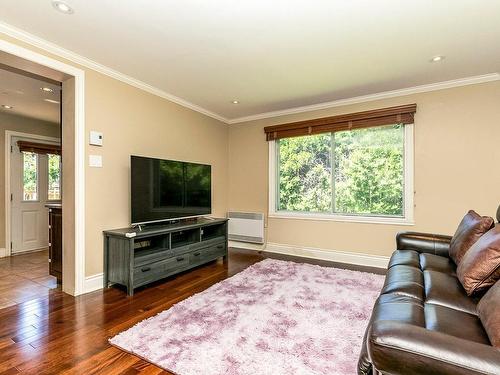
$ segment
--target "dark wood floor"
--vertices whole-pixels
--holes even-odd
[[[56,289],[38,299],[5,308],[0,310],[0,374],[169,374],[146,362],[109,345],[107,339],[142,320],[169,308],[174,304],[226,278],[267,257],[300,261],[304,259],[231,249],[228,264],[223,264],[221,260],[157,283],[147,288],[137,290],[133,297],[127,297],[123,291],[114,287],[103,291],[98,291],[74,298]],[[330,262],[310,260],[307,262],[329,266],[339,266]]]
[[[58,287],[56,278],[49,275],[48,250],[43,250],[24,254],[7,257],[0,259],[0,309],[22,303],[48,295],[50,290]]]

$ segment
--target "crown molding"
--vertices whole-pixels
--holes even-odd
[[[229,119],[227,124],[234,124],[276,117],[307,112],[343,106],[373,101],[377,100],[397,97],[440,90],[457,87],[496,81],[500,80],[500,73],[492,73],[490,74],[480,75],[435,83],[422,85],[401,89],[382,92],[366,95],[343,99],[304,106],[246,116],[237,118]]]
[[[451,88],[500,80],[500,73],[494,73],[475,76],[394,90],[315,104],[262,113],[230,119],[178,97],[165,91],[115,70],[57,45],[6,23],[0,21],[0,33],[1,33],[57,56],[95,71],[157,96],[161,97],[177,104],[227,124],[236,124],[251,121],[307,112],[384,99]]]
[[[110,77],[152,94],[163,98],[182,106],[200,113],[225,123],[228,123],[228,119],[220,115],[176,96],[158,88],[103,65],[94,61],[39,37],[13,26],[0,21],[0,32],[8,36],[33,46],[57,56],[72,62],[93,70]]]

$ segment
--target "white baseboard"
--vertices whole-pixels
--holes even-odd
[[[95,291],[103,288],[103,273],[99,273],[101,274],[96,274],[85,278],[84,293],[87,293]]]
[[[260,251],[265,251],[265,244],[259,244],[236,241],[230,240],[228,242],[228,246],[231,247],[243,249],[255,250]]]
[[[387,256],[372,255],[368,254],[354,252],[333,250],[316,248],[304,247],[284,244],[272,243],[269,242],[264,245],[258,245],[239,242],[230,241],[229,246],[231,247],[282,254],[315,259],[331,261],[341,263],[359,265],[386,269],[390,258]]]
[[[6,257],[7,255],[7,249],[5,248],[0,248],[0,258]]]

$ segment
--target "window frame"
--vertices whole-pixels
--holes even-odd
[[[279,156],[277,152],[278,149],[276,140],[269,141],[269,195],[268,217],[273,218],[331,221],[381,224],[404,225],[414,225],[414,123],[404,125],[404,172],[404,188],[403,203],[404,213],[402,217],[388,216],[383,215],[349,214],[306,212],[277,210],[278,194],[278,160]]]

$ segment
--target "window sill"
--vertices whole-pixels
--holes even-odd
[[[415,225],[414,221],[404,218],[379,217],[361,216],[336,215],[326,214],[321,214],[297,212],[270,212],[268,215],[269,218],[284,219],[309,220],[316,221],[350,222],[355,223],[376,224],[414,226]]]

